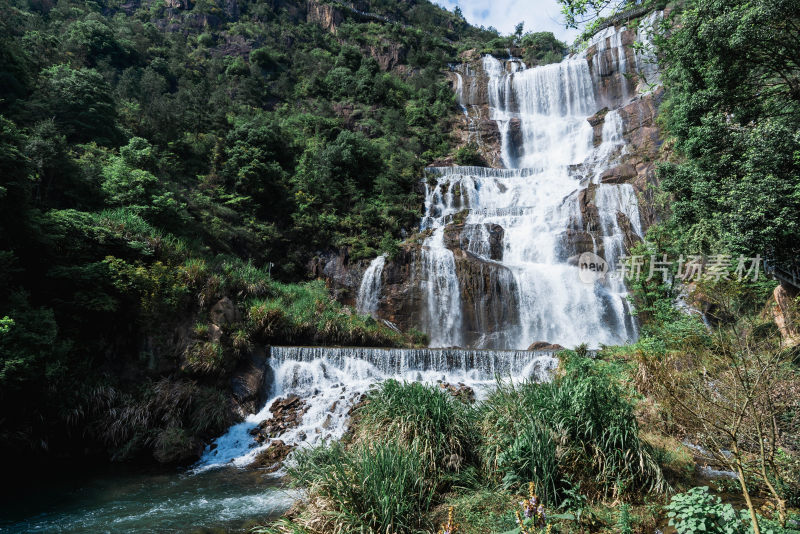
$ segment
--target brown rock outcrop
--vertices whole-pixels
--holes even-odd
[[[280,440],[275,440],[263,451],[257,455],[252,465],[254,467],[264,468],[268,472],[273,472],[277,471],[285,460],[295,447],[287,444]]]
[[[578,204],[582,219],[582,228],[589,232],[597,232],[599,229],[599,214],[597,206],[595,204],[595,198],[596,184],[590,184],[585,188],[578,192]]]
[[[389,71],[405,62],[407,52],[405,48],[396,43],[387,41],[379,45],[372,45],[368,47],[367,51],[377,62],[383,71]]]
[[[464,342],[467,346],[474,346],[483,335],[488,335],[506,329],[518,322],[518,303],[516,285],[510,271],[501,264],[485,261],[460,249],[454,249],[456,273],[461,295],[465,337]]]
[[[227,297],[224,297],[213,305],[209,312],[209,316],[211,323],[221,326],[225,326],[239,322],[241,319],[240,313],[231,300]]]
[[[257,412],[265,400],[265,389],[266,355],[262,353],[251,353],[238,364],[231,379],[231,390],[240,416],[244,417],[248,414]]]
[[[798,307],[796,299],[800,293],[797,289],[785,284],[780,284],[773,290],[772,316],[778,328],[785,343],[790,346],[797,345],[800,341],[800,310]]]
[[[309,0],[306,5],[307,12],[306,21],[310,23],[315,23],[331,33],[336,34],[337,28],[344,21],[344,16],[341,11],[331,4],[326,4],[318,2],[314,0]]]
[[[609,169],[608,169],[602,173],[600,178],[602,183],[607,184],[618,184],[627,183],[635,179],[638,175],[635,166],[629,163],[625,163]]]
[[[291,395],[287,397],[275,400],[270,407],[272,417],[263,421],[255,428],[250,432],[255,436],[255,440],[260,443],[280,436],[290,429],[295,428],[301,423],[302,417],[309,408],[306,402],[295,395]]]

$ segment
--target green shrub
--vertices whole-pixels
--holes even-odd
[[[702,532],[709,534],[744,534],[749,531],[743,520],[730,504],[722,504],[721,499],[708,493],[708,487],[693,487],[685,493],[674,495],[666,508],[670,520],[669,524],[675,527],[679,534],[693,534]]]
[[[486,162],[485,161],[478,151],[477,146],[473,143],[471,143],[459,148],[455,153],[455,160],[458,165],[467,166],[485,166]]]
[[[300,284],[285,284],[270,280],[259,293],[260,297],[252,299],[247,306],[246,330],[258,341],[287,344],[314,344],[397,347],[411,344],[411,338],[395,331],[384,324],[369,317],[352,314],[337,302],[332,300],[322,280]]]
[[[358,412],[358,436],[366,442],[379,438],[392,440],[408,450],[413,450],[420,458],[427,474],[446,471],[457,471],[466,463],[472,461],[475,451],[477,431],[474,408],[455,398],[442,388],[415,383],[400,383],[394,380],[388,380],[368,395],[367,402]]]
[[[388,532],[400,534],[418,532],[431,526],[425,521],[425,514],[431,507],[434,497],[434,489],[423,477],[425,466],[420,455],[391,443],[360,447],[347,451],[338,442],[328,446],[297,452],[295,465],[288,470],[296,483],[307,487],[315,494],[326,500],[325,515],[331,518],[334,524],[330,530],[343,533]]]
[[[557,494],[560,480],[558,461],[556,455],[556,447],[551,430],[545,425],[534,417],[530,417],[528,421],[521,425],[519,432],[507,450],[500,452],[497,461],[497,469],[502,476],[504,487],[520,487],[530,480],[534,483],[538,493],[545,501],[554,502]]]
[[[481,408],[481,426],[484,439],[481,455],[487,474],[513,487],[526,480],[536,480],[540,494],[552,506],[561,501],[561,476],[581,482],[588,491],[602,497],[622,497],[631,489],[662,492],[667,489],[661,470],[653,458],[649,446],[640,440],[638,425],[631,404],[614,378],[600,369],[599,362],[573,357],[566,362],[564,375],[547,384],[525,383],[517,386],[501,384]],[[551,442],[558,445],[557,463],[553,461],[554,454]]]

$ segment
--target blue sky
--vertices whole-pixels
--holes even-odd
[[[561,40],[571,43],[578,34],[577,30],[566,30],[560,16],[560,6],[556,0],[432,0],[436,3],[452,11],[456,6],[460,7],[467,20],[474,25],[493,26],[503,34],[508,34],[512,33],[516,24],[522,21],[525,23],[525,31],[551,31]]]

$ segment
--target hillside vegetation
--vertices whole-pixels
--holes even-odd
[[[429,3],[375,2],[361,6],[283,1],[114,2],[3,0],[0,6],[0,319],[1,447],[25,454],[58,453],[78,450],[124,458],[152,450],[161,461],[192,459],[202,440],[218,433],[236,417],[228,392],[230,375],[242,360],[268,342],[403,345],[416,342],[368,318],[358,317],[331,301],[323,284],[306,284],[307,263],[320,251],[348,246],[352,258],[368,256],[391,245],[418,221],[421,201],[414,188],[425,165],[451,149],[446,121],[456,109],[452,93],[441,72],[462,48],[478,46],[496,34],[471,27],[464,20]]]

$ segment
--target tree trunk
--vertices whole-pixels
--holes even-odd
[[[743,495],[745,499],[751,519],[754,534],[760,534],[760,530],[755,509],[753,504],[745,481],[745,477],[738,449],[734,441],[733,452],[735,460],[735,465]]]

